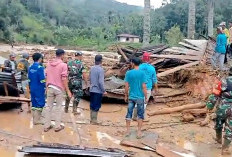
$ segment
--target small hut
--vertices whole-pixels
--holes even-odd
[[[119,34],[121,35],[117,35],[117,38],[119,42],[126,42],[135,43],[139,43],[139,36],[128,34]]]

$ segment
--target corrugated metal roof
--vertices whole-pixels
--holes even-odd
[[[120,34],[116,36],[119,37],[124,37],[135,38],[139,38],[139,36],[128,34]]]

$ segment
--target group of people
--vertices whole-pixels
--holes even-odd
[[[222,22],[222,24],[221,22],[218,28],[217,26],[217,34],[216,43],[215,52],[211,60],[212,65],[215,70],[217,68],[217,64],[219,66],[219,70],[224,71],[228,70],[224,67],[225,62],[226,64],[227,62],[227,58],[228,54],[231,58],[232,53],[232,22],[229,22],[229,31],[226,26],[226,22]]]
[[[51,117],[52,113],[55,114],[55,131],[57,132],[65,128],[61,125],[62,109],[62,105],[65,103],[64,112],[68,113],[71,98],[73,98],[73,114],[76,115],[80,113],[77,109],[84,92],[83,91],[82,86],[83,82],[87,88],[89,85],[90,99],[90,124],[99,124],[98,118],[98,113],[101,107],[103,95],[107,94],[104,85],[104,71],[101,65],[103,57],[100,55],[95,55],[95,64],[89,71],[82,61],[82,52],[76,52],[74,60],[71,57],[67,63],[64,62],[65,56],[65,51],[59,48],[56,52],[56,58],[51,60],[47,63],[45,68],[43,64],[43,54],[39,53],[35,53],[32,55],[33,63],[31,66],[29,63],[29,53],[24,53],[17,64],[15,60],[16,54],[11,54],[8,60],[5,61],[3,71],[13,73],[17,71],[20,71],[22,75],[22,86],[24,93],[30,90],[31,102],[31,109],[33,117],[33,124],[36,125],[41,124],[41,116],[43,109],[45,114],[44,129],[45,133],[54,127],[51,124]],[[132,119],[138,121],[138,137],[142,137],[142,133],[141,130],[143,121],[147,120],[146,113],[146,107],[151,95],[158,92],[156,70],[150,63],[150,54],[146,52],[143,55],[142,59],[134,57],[136,58],[131,59],[131,70],[128,71],[125,76],[125,101],[128,102],[128,111],[126,116],[127,134],[128,136],[130,132],[130,123]],[[53,106],[56,101],[56,107]],[[47,97],[47,103],[45,102]]]

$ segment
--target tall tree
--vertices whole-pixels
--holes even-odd
[[[207,0],[208,10],[208,34],[209,36],[213,36],[213,32],[214,18],[214,6],[215,0]]]
[[[194,39],[195,32],[195,28],[196,14],[196,0],[189,0],[189,11],[188,15],[189,13],[188,18],[188,38],[190,39]]]
[[[143,36],[143,46],[145,46],[149,45],[150,39],[150,12],[151,8],[150,4],[150,0],[144,0],[144,21]]]

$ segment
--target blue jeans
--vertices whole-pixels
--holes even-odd
[[[144,99],[130,99],[129,101],[127,114],[126,116],[126,120],[130,120],[132,119],[133,111],[135,107],[136,104],[137,106],[137,113],[138,119],[142,119],[143,121],[144,117]]]

